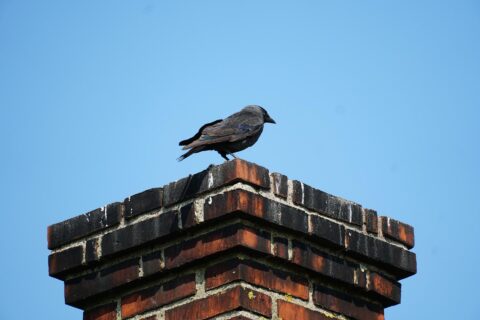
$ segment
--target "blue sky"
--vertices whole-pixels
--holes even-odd
[[[80,311],[64,305],[62,282],[48,277],[46,226],[154,186],[159,186],[223,161],[216,153],[201,153],[178,164],[180,152],[177,142],[195,132],[201,124],[231,114],[247,104],[261,104],[279,124],[267,127],[258,143],[238,156],[358,203],[415,226],[419,274],[403,281],[402,304],[386,310],[388,320],[413,319],[478,319],[479,214],[480,147],[480,1],[178,1],[34,1],[0,0],[0,189],[2,206],[0,319],[24,318],[73,320],[82,318]]]

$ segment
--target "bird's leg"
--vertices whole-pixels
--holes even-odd
[[[231,160],[227,157],[227,156],[225,152],[221,151],[217,151],[222,157],[223,158],[227,161]]]
[[[238,159],[234,153],[229,153],[233,158]]]

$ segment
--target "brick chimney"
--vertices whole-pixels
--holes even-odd
[[[65,285],[65,300],[67,304],[84,310],[84,320],[108,320],[131,319],[139,320],[230,319],[326,319],[384,319],[384,309],[400,303],[401,285],[398,281],[416,273],[416,255],[410,251],[414,244],[413,228],[353,202],[339,198],[277,173],[270,173],[266,168],[240,160],[233,160],[158,188],[153,188],[87,213],[48,227],[49,270],[50,276],[63,280]]]

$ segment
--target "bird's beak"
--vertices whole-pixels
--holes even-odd
[[[276,124],[276,122],[269,116],[267,116],[264,120],[265,123],[269,123]]]

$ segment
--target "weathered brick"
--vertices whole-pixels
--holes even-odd
[[[374,210],[368,209],[364,209],[365,217],[364,221],[366,225],[367,232],[371,233],[378,234],[378,219],[377,212]]]
[[[303,206],[309,209],[323,214],[338,220],[359,226],[362,226],[362,209],[360,205],[340,198],[319,190],[295,180],[293,183],[293,201],[295,204]]]
[[[390,218],[382,216],[381,218],[382,230],[384,236],[394,240],[400,242],[406,246],[410,249],[414,247],[414,230],[412,226]]]
[[[348,284],[355,284],[354,280],[355,278],[355,272],[356,268],[346,264],[344,260],[331,255],[311,246],[295,240],[292,243],[292,262],[296,264],[325,276],[341,281]]]
[[[205,202],[204,209],[204,217],[205,221],[233,214],[238,214],[252,218],[256,218],[261,219],[288,229],[303,233],[308,233],[308,217],[305,212],[278,202],[265,198],[260,195],[243,190],[233,190],[211,197]]]
[[[83,320],[116,320],[117,318],[117,310],[116,312],[117,303],[113,302],[115,303],[111,303],[104,305],[100,306],[90,310],[84,312],[83,316]]]
[[[168,236],[178,231],[178,215],[176,211],[168,211],[157,216],[111,232],[103,236],[102,245],[102,256],[104,257],[124,251]]]
[[[249,248],[266,254],[270,253],[270,233],[247,227],[241,224],[235,224],[192,239],[185,240],[169,247],[165,249],[165,267],[168,269],[174,268],[184,264],[229,250],[238,247]]]
[[[278,317],[283,320],[300,320],[298,319],[307,320],[331,320],[331,318],[326,316],[322,313],[311,310],[299,305],[281,300],[278,300],[277,305],[278,303]]]
[[[270,187],[269,182],[269,171],[261,166],[241,160],[236,159],[224,163],[218,166],[212,166],[203,171],[169,184],[164,187],[164,205],[169,206],[182,201],[190,199],[198,195],[217,188],[235,183],[240,181],[258,188],[267,189]]]
[[[318,239],[325,243],[338,247],[344,247],[345,231],[345,227],[342,225],[328,220],[315,215],[310,215],[311,223],[311,228],[310,233]]]
[[[283,197],[281,198],[287,199],[288,195],[288,177],[279,173],[272,173],[271,178],[272,178],[273,186],[273,191],[276,196]]]
[[[94,296],[125,285],[139,279],[139,259],[134,258],[117,264],[99,271],[73,279],[67,280],[65,282],[65,300],[67,304],[74,306],[80,307],[83,301]]]
[[[271,298],[265,294],[249,289],[238,286],[228,290],[199,300],[195,300],[191,302],[166,311],[165,316],[165,320],[193,319],[200,320],[208,319],[236,310],[247,310],[266,317],[271,317]]]
[[[382,302],[386,307],[398,304],[401,302],[401,284],[397,282],[392,281],[381,275],[375,272],[370,272],[368,287],[368,290],[375,293],[382,301]]]
[[[83,255],[83,248],[81,245],[74,247],[49,255],[48,261],[49,265],[49,275],[60,279],[64,279],[64,275],[68,272],[73,271],[82,265]]]
[[[285,259],[288,259],[288,239],[281,237],[277,236],[273,238],[273,250],[274,250],[273,254],[278,257]]]
[[[180,214],[181,224],[182,222],[182,228],[185,229],[190,228],[196,225],[197,223],[195,215],[195,207],[193,203],[193,202],[184,206],[179,210]]]
[[[119,203],[113,203],[104,208],[100,208],[87,213],[50,226],[48,228],[48,248],[52,250],[58,248],[75,240],[82,238],[106,228],[116,225],[120,223],[123,205]]]
[[[145,289],[126,296],[121,299],[121,310],[122,318],[131,317],[150,310],[155,309],[180,299],[194,295],[196,291],[195,274],[188,274],[190,275],[183,276],[157,286]]]
[[[157,251],[143,256],[142,258],[143,272],[143,276],[146,277],[161,272],[163,269],[163,264],[162,251]]]
[[[318,285],[314,285],[313,300],[314,304],[331,311],[359,320],[384,320],[383,308],[361,300],[353,298],[350,294],[346,294],[336,290]]]
[[[99,244],[99,240],[98,238],[94,238],[87,241],[86,240],[85,255],[85,259],[87,264],[89,264],[99,260],[98,248]]]
[[[367,289],[367,270],[363,269],[357,269],[359,268],[355,269],[356,276],[355,277],[355,285],[365,290]]]
[[[125,218],[129,219],[139,215],[162,207],[163,195],[163,188],[152,188],[127,198],[124,200],[125,206]]]
[[[253,261],[242,259],[232,259],[214,266],[208,267],[205,273],[205,282],[207,290],[221,286],[225,284],[237,281],[244,281],[251,284],[271,290],[297,297],[301,299],[308,300],[308,283],[307,279],[287,272],[275,269]]]
[[[361,258],[365,258],[370,262],[376,264],[380,264],[400,279],[407,277],[416,273],[416,254],[398,247],[370,236],[368,236],[352,230],[348,230],[346,233],[346,250],[352,254]]]

